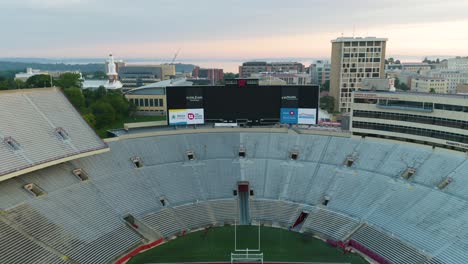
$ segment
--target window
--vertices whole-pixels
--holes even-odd
[[[468,136],[459,134],[436,130],[403,126],[384,124],[373,123],[365,122],[353,121],[352,128],[357,128],[373,130],[377,130],[398,133],[415,135],[423,137],[435,138],[444,140],[457,142],[464,143],[468,143]]]
[[[149,99],[146,98],[145,101],[145,106],[148,107],[149,105]]]
[[[250,196],[254,196],[254,190],[251,189],[250,192]]]
[[[163,99],[159,99],[159,106],[162,107],[164,106],[163,101]]]
[[[149,103],[150,101],[150,106],[152,107],[156,106],[153,104],[155,103],[155,99],[150,99]]]

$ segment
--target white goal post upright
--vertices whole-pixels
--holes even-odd
[[[235,221],[235,235],[234,242],[235,246],[234,248],[234,252],[231,253],[231,264],[235,263],[250,262],[258,262],[263,264],[263,253],[260,252],[261,245],[261,241],[260,222],[258,225],[258,248],[256,249],[248,249],[250,248],[242,249],[238,249],[237,246],[237,221]]]

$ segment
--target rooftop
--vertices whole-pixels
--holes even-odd
[[[367,41],[388,41],[388,39],[386,38],[368,37],[339,37],[336,39],[331,41],[332,43],[335,42],[350,42]]]

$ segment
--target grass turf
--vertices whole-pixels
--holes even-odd
[[[133,264],[156,263],[185,262],[211,262],[215,261],[230,262],[230,254],[234,248],[234,227],[220,227],[218,228],[212,228],[205,236],[204,231],[194,232],[139,254],[132,258],[128,263]],[[320,240],[310,236],[282,229],[267,227],[261,227],[261,250],[264,254],[264,261],[272,261],[319,262],[352,263],[354,264],[367,263],[362,257],[356,254],[348,254],[344,255],[340,249],[334,248]],[[252,226],[241,226],[237,228],[238,241],[237,248],[258,248],[258,227]]]

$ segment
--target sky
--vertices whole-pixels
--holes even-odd
[[[277,0],[46,0],[0,0],[0,57],[87,58],[105,57],[110,52],[121,58],[170,58],[180,49],[178,60],[213,59],[298,58],[325,58],[330,57],[332,39],[342,36],[372,36],[388,38],[387,55],[395,57],[453,56],[468,54],[468,0],[297,0],[293,1]]]

